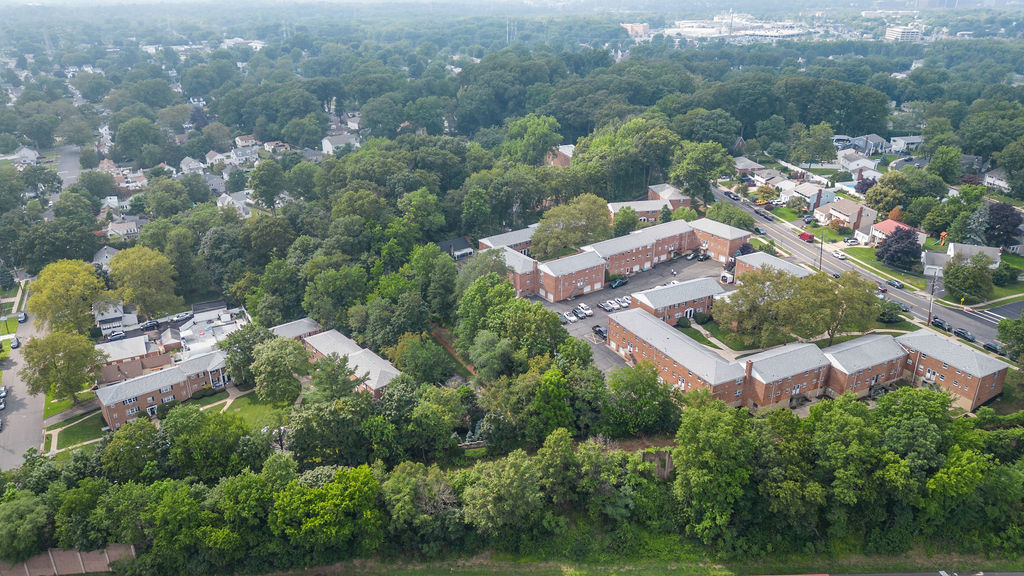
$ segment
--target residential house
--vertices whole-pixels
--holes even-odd
[[[321,143],[323,154],[332,155],[348,146],[356,149],[360,147],[357,135],[347,133],[328,136],[323,138]]]
[[[751,176],[756,186],[767,185],[774,187],[778,183],[788,179],[786,175],[775,169],[762,169],[752,173]]]
[[[99,162],[97,169],[99,171],[105,172],[113,174],[119,171],[116,165],[110,158],[105,158]]]
[[[841,169],[852,174],[861,169],[866,169],[875,170],[877,166],[878,162],[865,156],[855,149],[851,148],[850,149],[840,150],[837,154],[837,160]]]
[[[965,259],[969,259],[977,254],[983,254],[993,261],[989,268],[994,269],[998,267],[1001,259],[1001,250],[996,247],[991,247],[951,242],[948,246],[947,250],[947,254],[950,259],[959,256]]]
[[[110,260],[121,250],[108,246],[103,246],[95,253],[92,260],[92,264],[99,267],[108,273],[110,271],[109,264]]]
[[[301,340],[304,338],[317,334],[323,331],[323,327],[316,321],[308,317],[272,327],[270,330],[275,336],[280,337]]]
[[[928,250],[922,250],[921,259],[923,266],[923,274],[927,277],[935,277],[939,278],[943,277],[943,271],[950,258],[947,253],[936,252]]]
[[[106,354],[106,362],[101,368],[101,373],[97,383],[101,385],[132,379],[149,371],[165,367],[173,362],[172,355],[158,343],[150,341],[148,336],[143,335],[127,339],[97,344],[96,349]]]
[[[344,114],[343,118],[345,122],[348,129],[354,132],[358,132],[361,128],[361,116],[360,112],[348,112]]]
[[[136,221],[113,221],[107,224],[105,231],[106,236],[113,240],[133,240],[138,238],[140,229],[140,224]]]
[[[733,406],[742,406],[744,391],[744,370],[737,363],[727,361],[712,350],[704,346],[639,307],[609,315],[607,346],[634,365],[643,361],[651,362],[655,366],[662,381],[671,383],[681,391],[709,390],[713,397]]]
[[[632,294],[631,308],[641,308],[672,326],[676,324],[680,318],[692,318],[695,313],[711,313],[715,297],[725,291],[714,278],[700,278],[683,282],[673,281],[669,284],[638,292]]]
[[[357,378],[366,378],[365,382],[356,387],[358,391],[364,391],[372,393],[375,398],[379,398],[387,384],[401,373],[388,361],[380,357],[371,350],[361,348],[357,343],[336,330],[329,330],[302,338],[306,348],[310,351],[312,362],[333,355],[340,357],[347,357],[348,365],[354,372]]]
[[[1008,176],[1004,168],[998,167],[984,173],[984,185],[990,187],[996,188],[1005,192],[1010,191],[1010,185]]]
[[[720,262],[726,263],[738,253],[742,245],[748,242],[751,235],[749,231],[740,229],[706,218],[702,218],[689,223],[694,230],[700,249],[703,253]]]
[[[532,237],[537,228],[538,224],[533,224],[525,228],[504,233],[484,238],[478,241],[478,247],[481,251],[493,248],[507,247],[511,249],[522,253],[528,255]]]
[[[891,138],[891,151],[897,153],[909,152],[914,150],[923,143],[923,139],[921,136],[896,136]]]
[[[751,175],[756,172],[764,169],[765,167],[750,159],[744,156],[743,156],[733,158],[737,173],[742,176]]]
[[[194,305],[193,310],[193,316],[178,327],[176,338],[180,343],[180,349],[176,357],[186,359],[218,350],[220,342],[249,323],[249,317],[245,310],[241,308],[228,309],[223,302],[217,302],[210,305]],[[162,340],[164,347],[169,348],[169,342]]]
[[[217,204],[218,208],[230,208],[236,210],[241,218],[244,219],[251,217],[252,213],[251,207],[253,204],[249,197],[250,189],[235,193],[222,193],[217,199]]]
[[[29,165],[34,165],[38,163],[39,154],[33,149],[23,146],[21,146],[13,152],[14,164]]]
[[[952,393],[955,406],[971,411],[993,398],[1001,392],[1009,365],[1002,361],[926,329],[921,329],[914,332],[897,336],[895,340],[908,351],[903,367],[912,384],[933,385]]]
[[[576,145],[560,145],[553,148],[546,153],[545,161],[546,165],[551,166],[566,167],[570,166],[575,146]]]
[[[187,156],[180,162],[181,171],[186,174],[199,174],[205,171],[206,165],[200,161]]]
[[[257,162],[259,159],[258,153],[256,148],[249,147],[245,148],[236,148],[230,151],[230,155],[228,158],[228,163],[234,166],[239,166]]]
[[[207,166],[212,166],[219,163],[224,164],[228,163],[228,157],[216,151],[212,150],[205,155],[205,161]]]
[[[266,142],[262,145],[265,151],[273,154],[278,154],[285,151],[290,150],[290,145],[284,142],[278,141],[272,141],[270,142]]]
[[[914,230],[918,236],[918,243],[923,245],[927,237],[925,233],[904,223],[891,219],[887,219],[871,226],[870,236],[877,243],[887,238],[898,229],[902,228]]]
[[[844,198],[839,198],[832,202],[824,204],[814,210],[814,217],[821,225],[828,225],[834,221],[840,222],[842,226],[854,230],[859,228],[865,223],[873,223],[877,218],[877,211],[863,204]]]
[[[884,153],[890,149],[889,143],[883,138],[876,134],[867,134],[869,135],[856,137],[851,140],[852,147],[866,156],[870,156]]]
[[[691,199],[682,193],[680,189],[668,183],[654,185],[648,186],[648,200],[665,200],[669,201],[673,210],[682,207],[689,207],[691,203]]]
[[[440,242],[437,245],[441,252],[447,254],[457,261],[473,255],[474,251],[469,242],[465,237],[458,237]]]
[[[239,136],[234,139],[236,147],[241,148],[247,148],[257,146],[259,143],[255,136],[251,134],[247,135]]]
[[[800,398],[815,398],[820,396],[826,385],[830,367],[830,361],[814,343],[793,343],[751,355],[742,360],[744,367],[746,393],[744,398],[747,405],[755,408],[780,405],[789,406]]]
[[[880,171],[868,168],[858,168],[852,175],[854,183],[864,180],[878,180],[883,175]]]
[[[671,211],[671,201],[663,199],[656,200],[646,200],[627,202],[612,202],[608,203],[608,208],[610,213],[610,217],[613,223],[616,214],[624,208],[628,207],[635,211],[640,222],[658,223],[662,210],[667,207]]]
[[[736,257],[736,263],[733,273],[737,282],[740,282],[743,276],[749,272],[763,270],[766,268],[771,268],[785,272],[798,278],[803,278],[810,275],[811,271],[803,267],[791,262],[763,252],[755,252]]]
[[[161,404],[187,401],[198,389],[223,387],[229,380],[225,366],[226,352],[215,351],[111,385],[98,388],[96,394],[100,404],[103,417],[108,426],[116,430],[141,416],[155,416]]]
[[[122,303],[118,302],[97,304],[93,306],[93,315],[96,323],[104,337],[109,336],[112,332],[125,330],[128,326],[134,326],[138,324],[138,316],[132,309],[128,308]]]
[[[822,351],[832,364],[825,392],[829,397],[837,397],[847,392],[852,393],[858,397],[866,396],[879,386],[883,386],[899,379],[902,375],[902,366],[908,352],[890,335],[870,334],[822,349]]]
[[[835,200],[835,189],[828,188],[824,188],[820,185],[812,182],[801,182],[791,189],[780,192],[780,198],[787,201],[795,197],[801,198],[804,202],[808,210],[813,211],[822,205],[830,203]]]

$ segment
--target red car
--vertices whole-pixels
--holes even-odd
[[[812,243],[815,241],[815,236],[812,234],[805,232],[800,234],[799,233],[799,238],[807,242]]]

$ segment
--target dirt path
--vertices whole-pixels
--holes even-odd
[[[443,328],[434,325],[431,330],[431,335],[448,351],[451,356],[465,368],[468,372],[474,376],[477,375],[474,369],[471,365],[467,364],[461,360],[453,346],[449,340],[450,336],[450,332]]]

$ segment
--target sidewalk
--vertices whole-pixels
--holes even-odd
[[[92,398],[55,415],[44,419],[43,424],[44,429],[55,424],[69,420],[76,417],[99,409],[100,407],[98,399]]]

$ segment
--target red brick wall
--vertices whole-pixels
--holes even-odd
[[[980,379],[958,370],[950,365],[943,366],[942,361],[930,356],[925,358],[917,350],[907,356],[907,360],[903,363],[904,377],[909,380],[913,378],[914,385],[921,385],[927,382],[934,382],[938,387],[951,393],[956,406],[972,411],[1001,392],[1007,369],[1005,368],[997,373]],[[915,365],[918,369],[915,375]]]
[[[533,271],[526,273],[509,272],[509,279],[513,286],[518,297],[529,297],[537,294],[540,284],[539,274],[535,269]]]
[[[827,385],[827,392],[830,396],[837,397],[848,391],[859,397],[867,395],[870,389],[872,379],[877,375],[879,383],[885,383],[900,379],[902,372],[903,358],[878,364],[865,369],[859,373],[848,374],[834,367],[830,372]]]
[[[758,407],[780,404],[788,406],[790,399],[799,393],[809,398],[819,397],[825,387],[829,373],[831,367],[827,365],[795,376],[768,383],[763,382],[753,377],[749,378],[748,393],[745,399],[746,403],[756,403]]]
[[[538,272],[540,287],[544,292],[540,295],[552,303],[564,300],[571,296],[575,296],[591,293],[604,287],[604,265],[600,265],[560,277],[551,276],[542,272]],[[582,281],[582,285],[577,283]]]
[[[173,395],[176,402],[181,402],[189,399],[194,392],[202,388],[212,386],[215,378],[220,377],[220,384],[224,385],[224,372],[222,368],[208,373],[191,375],[184,381],[173,383],[171,391],[164,393],[157,390],[139,395],[134,403],[126,405],[121,402],[117,402],[111,406],[105,405],[101,406],[103,416],[108,426],[116,429],[128,422],[133,418],[149,418],[147,408],[151,406],[161,406],[163,398]],[[128,415],[128,411],[133,408],[139,408],[138,412]]]
[[[714,298],[709,296],[685,302],[676,303],[659,309],[655,309],[641,302],[636,298],[632,299],[631,308],[638,308],[643,309],[652,315],[664,321],[671,326],[676,326],[679,317],[683,317],[687,309],[693,309],[695,313],[701,312],[710,313],[713,305]]]
[[[749,240],[749,235],[738,239],[728,240],[704,232],[696,229],[696,234],[700,244],[706,251],[710,255],[719,262],[725,262],[736,253],[743,244]]]

